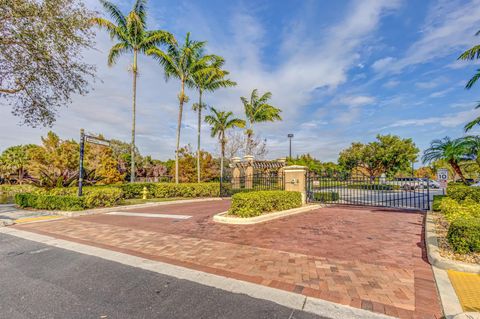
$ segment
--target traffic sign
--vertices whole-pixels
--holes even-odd
[[[96,137],[92,136],[85,135],[85,140],[86,142],[95,144],[105,146],[110,146],[110,141],[101,139]]]
[[[447,186],[448,179],[448,175],[449,173],[447,169],[439,169],[437,172],[437,181],[439,182],[440,186],[440,188],[446,188]]]

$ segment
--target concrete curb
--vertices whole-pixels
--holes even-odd
[[[425,223],[425,237],[428,259],[431,265],[441,269],[449,270],[455,270],[463,272],[474,273],[480,274],[480,265],[471,264],[459,261],[455,261],[445,258],[440,255],[440,251],[436,234],[435,229],[435,223],[431,212],[427,212]]]
[[[333,319],[342,319],[346,318],[359,319],[391,319],[392,317],[315,298],[309,297],[299,294],[248,282],[203,272],[169,264],[134,256],[105,249],[67,241],[12,228],[7,227],[0,229],[0,233],[2,233],[72,251],[93,256],[131,266],[151,271],[181,279],[192,281],[203,285],[213,287],[235,293],[244,294],[259,299],[267,300],[293,309],[300,310],[316,314],[323,317]]]
[[[169,205],[183,203],[189,203],[209,201],[218,201],[224,199],[215,197],[215,198],[188,199],[183,200],[179,200],[159,202],[154,202],[142,204],[131,205],[117,206],[104,208],[100,208],[80,211],[49,211],[49,213],[56,215],[60,215],[68,217],[72,217],[88,215],[98,214],[110,212],[114,211],[132,209],[141,208],[145,208],[159,206]]]
[[[444,314],[446,319],[451,319],[463,312],[463,309],[448,276],[447,271],[442,269],[432,266],[436,284]]]
[[[323,207],[324,206],[316,204],[314,205],[309,205],[297,208],[277,212],[269,213],[260,216],[250,217],[245,218],[228,216],[228,212],[222,212],[217,214],[212,217],[215,222],[227,224],[246,225],[255,224],[264,222],[293,215],[306,212]]]

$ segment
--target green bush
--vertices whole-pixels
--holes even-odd
[[[448,197],[442,199],[440,206],[441,210],[445,217],[449,222],[453,222],[455,220],[459,219],[480,218],[480,203],[475,202],[470,199],[465,200],[461,203]]]
[[[302,202],[301,193],[275,190],[276,191],[257,191],[233,194],[232,199],[232,204],[229,213],[240,217],[251,217],[258,216],[265,213],[290,209],[302,206]]]
[[[314,201],[327,202],[334,202],[339,200],[339,194],[336,192],[314,192],[312,196]]]
[[[443,195],[433,195],[433,197],[432,210],[436,212],[441,210],[441,206],[442,200],[447,196]]]
[[[462,254],[474,252],[480,252],[480,218],[459,218],[450,223],[447,235],[447,239],[450,244],[455,251]]]
[[[141,198],[143,195],[143,191],[144,187],[146,187],[148,192],[147,196],[151,197],[154,196],[155,190],[157,186],[157,183],[149,183],[145,182],[147,183],[129,183],[123,184],[116,186],[119,188],[123,191],[125,200],[126,199],[137,198]]]
[[[458,201],[462,201],[468,199],[472,200],[478,203],[480,203],[480,187],[473,187],[462,184],[454,183],[456,184],[449,183],[447,189],[447,193],[448,197]]]
[[[125,199],[136,198],[142,197],[143,193],[143,188],[146,187],[148,192],[148,197],[163,198],[186,197],[194,198],[193,197],[219,197],[219,183],[181,183],[177,184],[173,183],[129,183],[117,186],[123,191]]]
[[[27,193],[23,194],[17,194],[15,197],[15,203],[23,208],[31,207],[30,208],[50,210],[68,210],[72,211],[86,209],[102,207],[108,207],[113,206],[119,203],[123,196],[123,192],[119,189],[114,187],[86,187],[82,197],[77,197],[77,188],[61,188],[53,189],[44,194]]]
[[[36,194],[27,193],[23,194],[15,194],[15,201],[17,205],[23,208],[31,208],[49,210],[71,210],[69,211],[81,210],[85,208],[83,199],[75,196],[64,196],[52,195]]]
[[[23,184],[21,185],[0,185],[0,194],[3,194],[7,196],[15,196],[16,194],[23,193],[30,193],[37,192],[41,191],[41,189],[29,184]]]

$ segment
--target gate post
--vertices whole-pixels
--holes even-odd
[[[285,191],[293,191],[300,192],[302,196],[302,204],[306,204],[306,188],[307,184],[306,179],[307,167],[303,166],[294,165],[288,166],[284,168],[284,175]]]

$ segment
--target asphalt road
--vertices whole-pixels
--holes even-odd
[[[85,255],[3,234],[0,234],[0,318],[16,319],[21,318],[102,318],[106,319],[115,318],[263,318],[307,319],[322,318],[312,314],[290,309],[272,302],[256,299],[245,295],[233,293],[187,281]]]

